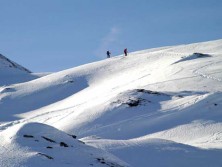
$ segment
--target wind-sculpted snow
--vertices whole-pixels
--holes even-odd
[[[84,167],[95,166],[101,167],[105,166],[122,167],[127,167],[127,164],[119,160],[113,156],[99,149],[94,148],[86,145],[82,142],[77,139],[75,139],[70,135],[58,130],[54,128],[43,124],[37,123],[29,123],[21,126],[17,126],[12,128],[7,129],[7,131],[0,134],[0,136],[3,141],[4,146],[3,148],[5,155],[2,154],[2,149],[0,152],[0,156],[6,158],[5,160],[1,159],[1,166],[33,166],[31,167],[48,166],[58,167],[65,166],[80,166]],[[9,160],[16,154],[20,154],[20,160],[18,164],[15,164],[13,160]],[[9,150],[10,144],[12,146]]]
[[[124,166],[145,167],[149,166],[166,167],[188,166],[203,167],[213,166],[218,167],[222,166],[221,156],[222,152],[222,64],[222,40],[185,45],[162,47],[131,53],[126,57],[118,56],[51,74],[24,83],[8,84],[0,87],[0,147],[0,166],[14,166],[54,166],[112,166],[117,167]],[[7,82],[0,75],[1,82]]]
[[[217,166],[219,167],[222,162],[220,155],[222,152],[221,150],[215,149],[206,150],[183,144],[157,138],[134,139],[130,140],[116,140],[100,139],[96,139],[92,137],[87,137],[89,138],[84,138],[84,141],[95,146],[106,150],[112,153],[133,166],[137,166],[144,167],[150,166],[161,167],[179,167],[177,166],[185,167],[189,166],[202,167]]]
[[[66,77],[59,79],[59,81],[55,79],[47,80],[43,82],[39,82],[38,80],[35,80],[31,82],[17,85],[9,86],[5,88],[2,89],[0,96],[1,100],[3,104],[1,106],[1,113],[4,113],[4,118],[0,118],[0,121],[9,121],[17,119],[19,119],[14,116],[16,114],[23,113],[37,109],[51,104],[59,101],[80,91],[88,86],[87,83],[84,78],[79,77],[74,80],[69,79],[66,75]]]

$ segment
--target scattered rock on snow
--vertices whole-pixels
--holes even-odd
[[[200,58],[204,58],[213,57],[211,55],[202,53],[194,52],[196,53],[191,54],[193,55],[184,56],[186,57],[181,57],[182,59],[175,62],[172,64],[176,64],[184,61],[187,61]]]
[[[48,146],[45,148],[52,149],[54,147]]]
[[[158,95],[160,95],[169,96],[169,95],[159,92],[149,90],[143,89],[136,89],[137,92],[141,92],[149,94]]]
[[[70,136],[74,139],[78,138],[77,137],[76,135],[67,134]]]
[[[201,53],[196,52],[192,54],[198,57],[198,58],[211,57],[213,57],[211,55],[202,53]]]
[[[120,104],[124,104],[129,106],[130,107],[135,107],[141,105],[146,105],[147,103],[151,103],[151,101],[147,99],[151,99],[154,98],[149,96],[158,96],[169,97],[170,95],[163,93],[149,90],[143,89],[136,89],[131,91],[130,90],[130,94],[127,94],[128,98],[126,97],[124,97],[114,102],[115,103]]]
[[[28,138],[34,138],[34,136],[30,135],[25,135],[27,134],[23,135],[23,137]]]
[[[72,80],[70,80],[66,82],[70,83],[73,83],[75,81]]]
[[[80,143],[84,144],[86,143],[80,140],[78,140]]]
[[[52,160],[54,158],[50,156],[43,153],[38,153],[38,154],[43,156],[47,158]]]
[[[136,99],[134,100],[130,99],[124,104],[126,104],[130,107],[134,107],[139,105],[141,101],[139,100],[141,99]]]
[[[1,93],[14,92],[15,90],[15,89],[10,87],[6,87],[0,90]]]
[[[64,143],[65,142],[60,142],[60,146],[63,147],[69,147],[68,144]]]
[[[96,158],[99,163],[107,165],[109,167],[124,167],[120,165],[115,163],[109,162],[103,158]]]
[[[181,98],[185,98],[184,97],[183,95],[177,95],[177,97]]]
[[[55,141],[46,137],[42,136],[42,138],[50,142],[55,143],[57,143]]]

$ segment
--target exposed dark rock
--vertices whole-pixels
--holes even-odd
[[[77,136],[69,134],[68,135],[75,139],[77,138]]]
[[[65,142],[60,142],[60,146],[63,147],[69,147],[68,144],[64,143]]]
[[[183,98],[185,96],[179,95],[176,97]]]
[[[46,137],[42,136],[42,138],[50,142],[55,143],[57,143],[55,141]]]
[[[149,94],[160,95],[162,95],[169,96],[166,94],[154,91],[142,89],[136,89],[137,92],[141,92]]]
[[[23,137],[28,138],[34,138],[34,136],[30,135],[25,135],[27,134],[23,135]]]
[[[54,158],[50,156],[43,153],[37,153],[40,155],[44,156],[49,159],[53,159]]]
[[[99,161],[103,161],[102,160],[104,161],[104,158],[95,158]]]
[[[7,88],[4,88],[5,93],[6,92],[11,90],[13,89],[9,87],[5,87]]]
[[[99,163],[104,164],[105,164],[109,167],[124,167],[118,164],[106,161],[104,158],[96,158]]]
[[[214,102],[214,106],[217,106],[219,104],[215,103]]]
[[[202,53],[201,53],[196,52],[192,54],[195,55],[200,58],[205,57],[213,57],[211,55]]]
[[[0,91],[1,93],[5,93],[17,91],[14,89],[16,88],[6,87]]]
[[[97,159],[100,163],[105,164],[105,159],[103,158],[97,158]]]
[[[148,103],[151,103],[151,101],[141,98],[132,98],[134,99],[122,100],[118,100],[115,102],[112,103],[123,104],[128,105],[130,107],[136,107],[136,106]]]
[[[139,105],[140,103],[139,99],[135,100],[129,99],[130,100],[126,102],[127,105],[131,107],[134,107]]]
[[[45,148],[52,149],[54,147],[48,146]]]
[[[74,81],[73,80],[69,80],[68,83],[73,83]]]
[[[182,59],[173,63],[174,64],[176,64],[184,61],[188,61],[201,58],[205,58],[212,57],[212,55],[208,54],[201,53],[195,52],[197,53],[193,53],[193,54],[188,56],[182,57]]]
[[[84,144],[86,143],[80,140],[78,140],[80,143]]]
[[[137,98],[133,99],[129,99],[129,100],[125,102],[121,102],[122,104],[126,104],[130,107],[136,107],[136,106],[148,103],[152,102],[151,101],[141,98]]]

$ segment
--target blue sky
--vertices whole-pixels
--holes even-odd
[[[106,58],[106,50],[110,50],[113,56],[121,54],[126,46],[129,51],[134,51],[156,47],[171,45],[184,44],[218,39],[222,38],[222,0],[9,0],[0,0],[0,53],[35,72],[40,72],[49,71],[53,72],[96,61]]]

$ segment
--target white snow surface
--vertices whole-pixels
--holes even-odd
[[[43,166],[74,166],[83,167],[87,166],[134,167],[145,167],[149,166],[158,167],[185,167],[189,166],[202,167],[222,167],[221,157],[222,153],[222,40],[212,41],[185,45],[156,48],[130,53],[127,57],[119,56],[66,70],[41,76],[30,73],[23,68],[7,67],[5,60],[0,60],[0,166],[7,167],[30,166],[34,167]],[[14,80],[9,76],[13,74]]]

